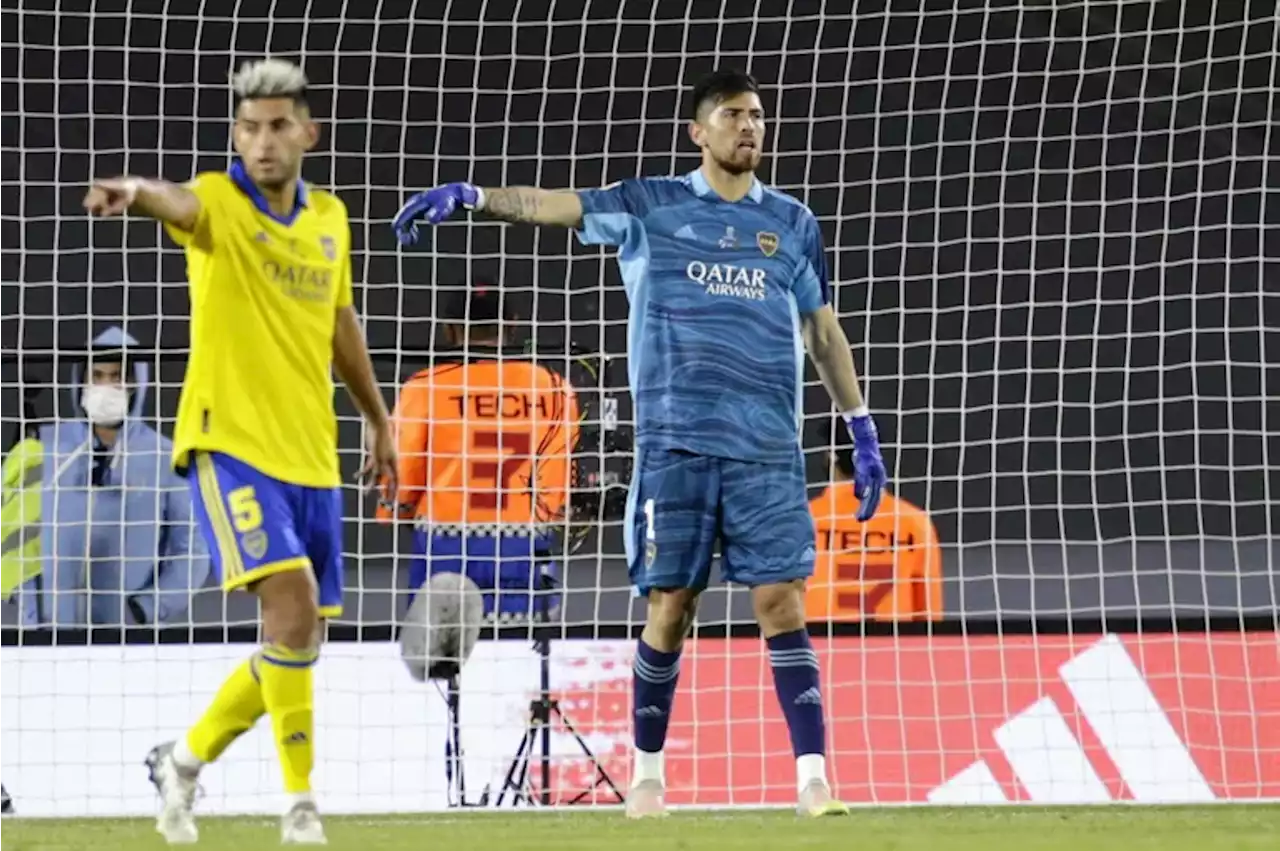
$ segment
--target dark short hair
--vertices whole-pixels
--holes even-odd
[[[718,104],[729,98],[746,93],[760,94],[759,84],[751,74],[735,69],[719,69],[700,79],[693,88],[690,99],[690,117],[696,120],[706,102]]]
[[[440,319],[452,322],[469,322],[474,325],[492,325],[496,328],[499,322],[514,322],[516,317],[509,298],[504,298],[499,290],[486,282],[480,281],[464,289],[460,288],[444,295],[440,304]]]

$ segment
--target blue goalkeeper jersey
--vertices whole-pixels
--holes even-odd
[[[756,182],[740,202],[725,202],[715,194],[699,170],[682,177],[629,179],[602,189],[579,191],[584,213],[578,236],[582,243],[619,246],[618,262],[630,304],[628,332],[629,382],[635,405],[637,445],[648,449],[677,449],[703,455],[758,462],[793,462],[799,447],[804,359],[799,317],[816,311],[831,300],[820,228],[811,211],[800,202]]]

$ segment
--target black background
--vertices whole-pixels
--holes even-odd
[[[748,68],[761,79],[772,124],[763,178],[807,202],[822,221],[839,303],[881,430],[896,493],[929,510],[947,547],[948,610],[1046,609],[1044,602],[999,602],[1000,573],[1064,577],[1081,557],[1087,576],[1189,588],[1189,605],[1276,609],[1280,436],[1280,211],[1277,207],[1276,20],[1272,3],[1193,3],[911,2],[297,2],[99,3],[5,2],[3,153],[3,414],[7,431],[20,415],[19,382],[51,384],[93,331],[118,320],[148,344],[180,352],[188,345],[183,257],[152,222],[88,221],[78,204],[91,175],[156,174],[175,180],[228,165],[229,70],[267,52],[303,61],[326,134],[304,177],[341,195],[353,216],[357,295],[389,401],[396,383],[422,365],[438,293],[479,276],[499,279],[540,338],[623,352],[626,305],[613,261],[561,231],[462,221],[435,230],[427,246],[401,252],[386,224],[408,192],[447,180],[562,187],[685,171],[698,164],[683,127],[683,90],[718,64]],[[372,572],[396,548],[353,490],[347,543],[358,568]],[[610,530],[574,564],[585,589],[626,586],[616,573],[617,533]],[[820,485],[828,401],[810,369],[811,480]],[[174,410],[183,358],[157,354],[164,429]],[[343,428],[344,468],[355,470],[360,427],[350,418]],[[956,589],[978,575],[994,589],[973,602]],[[37,414],[66,413],[66,395],[42,394]],[[1122,605],[1142,611],[1153,604],[1135,589]],[[1072,610],[1070,588],[1048,607]],[[1181,592],[1167,591],[1157,605],[1176,605]]]

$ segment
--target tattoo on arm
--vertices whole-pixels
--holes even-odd
[[[535,188],[519,187],[486,190],[484,212],[496,218],[512,222],[531,222],[536,221],[543,204],[544,191]]]

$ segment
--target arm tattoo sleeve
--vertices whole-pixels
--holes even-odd
[[[544,191],[534,188],[521,187],[487,190],[483,212],[502,220],[513,222],[535,222],[542,207]]]

